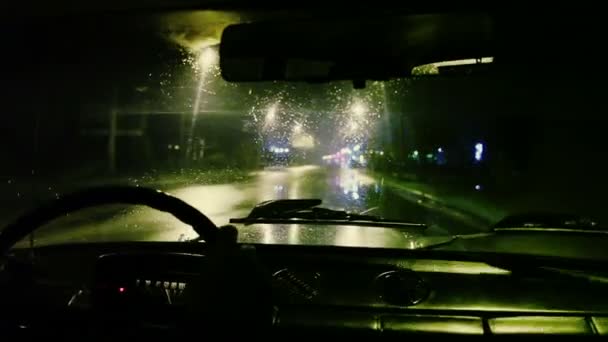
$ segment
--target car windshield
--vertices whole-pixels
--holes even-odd
[[[441,236],[485,232],[506,216],[518,213],[567,213],[604,222],[605,169],[605,138],[606,120],[600,87],[566,76],[542,77],[515,75],[442,78],[414,78],[367,82],[363,89],[355,89],[352,82],[301,83],[293,82],[229,83],[221,78],[217,45],[224,27],[252,19],[251,14],[210,11],[190,11],[161,14],[117,15],[39,18],[35,22],[2,24],[2,108],[3,114],[0,224],[4,226],[25,211],[79,189],[106,184],[124,184],[157,188],[179,197],[211,218],[218,225],[227,224],[230,218],[246,216],[256,204],[266,200],[320,198],[323,207],[370,214],[396,220],[426,224],[424,232],[374,227],[272,226],[240,228],[243,241],[300,244],[319,243],[314,237],[322,237],[322,244],[408,247],[412,235]],[[34,238],[37,244],[53,243],[140,240],[172,241],[193,238],[193,232],[170,215],[139,206],[106,206],[71,214],[41,229]]]

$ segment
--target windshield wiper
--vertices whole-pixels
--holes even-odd
[[[308,223],[334,225],[339,224],[389,228],[399,228],[418,229],[422,230],[428,227],[424,224],[390,220],[377,216],[349,212],[318,207],[323,201],[319,199],[285,199],[281,200],[272,200],[263,202],[255,206],[247,217],[241,218],[230,218],[229,223],[239,223],[248,225],[261,223],[272,224],[289,224]]]
[[[451,235],[451,239],[426,247],[429,249],[442,248],[453,244],[458,241],[465,240],[473,240],[482,238],[500,236],[501,233],[517,232],[571,234],[608,235],[608,229],[601,227],[597,221],[585,217],[569,214],[541,213],[527,213],[523,214],[510,215],[502,219],[497,223],[491,226],[489,230],[475,233]]]
[[[608,230],[600,228],[598,222],[592,219],[576,215],[566,214],[542,213],[527,213],[525,214],[511,215],[504,218],[497,223],[492,228],[493,231],[505,231],[509,230],[528,231],[544,231],[567,232],[592,233],[603,233],[608,234]]]
[[[498,260],[492,260],[486,261],[487,264],[510,272],[512,276],[527,278],[540,278],[544,279],[555,278],[565,278],[589,282],[608,283],[608,275],[605,271],[604,267],[598,267],[594,265],[586,265],[582,267],[574,265],[550,265],[528,259],[516,260],[518,261]]]

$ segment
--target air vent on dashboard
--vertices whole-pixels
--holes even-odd
[[[427,298],[430,292],[428,286],[418,274],[410,270],[396,270],[382,273],[375,278],[375,286],[379,296],[383,301],[389,304],[404,306],[408,306],[417,304]]]
[[[273,273],[273,286],[279,295],[288,301],[293,301],[297,302],[301,300],[310,301],[318,295],[319,291],[320,274],[316,272],[299,271],[295,271],[288,269],[283,269]]]

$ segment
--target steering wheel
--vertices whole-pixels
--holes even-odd
[[[110,186],[93,188],[70,194],[53,201],[26,214],[4,228],[0,233],[0,256],[5,256],[16,243],[43,225],[66,214],[85,208],[107,204],[122,204],[145,205],[155,209],[169,213],[181,221],[191,226],[201,239],[209,243],[214,243],[217,239],[219,230],[211,220],[195,208],[183,201],[166,193],[151,188],[123,186]]]
[[[198,303],[204,303],[209,310],[205,320],[211,322],[214,318],[234,316],[233,308],[237,307],[242,321],[253,327],[262,326],[270,321],[272,306],[270,301],[269,286],[264,274],[256,264],[249,259],[243,259],[236,246],[237,236],[236,228],[232,226],[216,227],[209,218],[182,200],[160,191],[142,187],[113,186],[94,188],[71,194],[55,200],[24,215],[0,231],[0,257],[8,256],[10,250],[16,243],[41,226],[63,215],[85,208],[107,204],[122,204],[145,205],[155,209],[167,212],[191,227],[208,246],[209,268],[208,278],[190,286],[201,291],[194,291],[195,295],[191,299],[193,309]],[[13,286],[14,289],[26,289],[29,283],[20,282]],[[12,307],[18,308],[28,306],[18,300]],[[35,307],[40,303],[32,298],[30,306]],[[244,282],[248,284],[249,292],[241,287]],[[192,317],[200,317],[201,311],[195,311]],[[9,294],[9,301],[16,298],[13,294]],[[198,327],[199,322],[192,325]]]

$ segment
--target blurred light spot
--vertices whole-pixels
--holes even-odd
[[[477,184],[477,186],[476,184],[474,188],[476,188],[474,189],[478,191],[482,189],[482,186],[480,184]]]
[[[353,105],[351,109],[352,113],[357,116],[362,116],[366,111],[367,110],[364,104],[360,101],[356,101]]]
[[[207,47],[202,50],[199,56],[199,65],[203,71],[203,72],[207,72],[212,66],[217,64],[219,57],[218,52],[213,48]]]
[[[297,134],[293,139],[292,143],[293,147],[308,149],[314,147],[315,141],[313,136],[309,134]]]
[[[481,143],[477,143],[476,145],[475,143],[475,148],[474,157],[476,161],[480,161],[483,159],[484,145]]]
[[[265,117],[265,125],[268,126],[269,126],[275,123],[276,119],[277,104],[276,103],[272,105],[271,105],[268,110]]]

